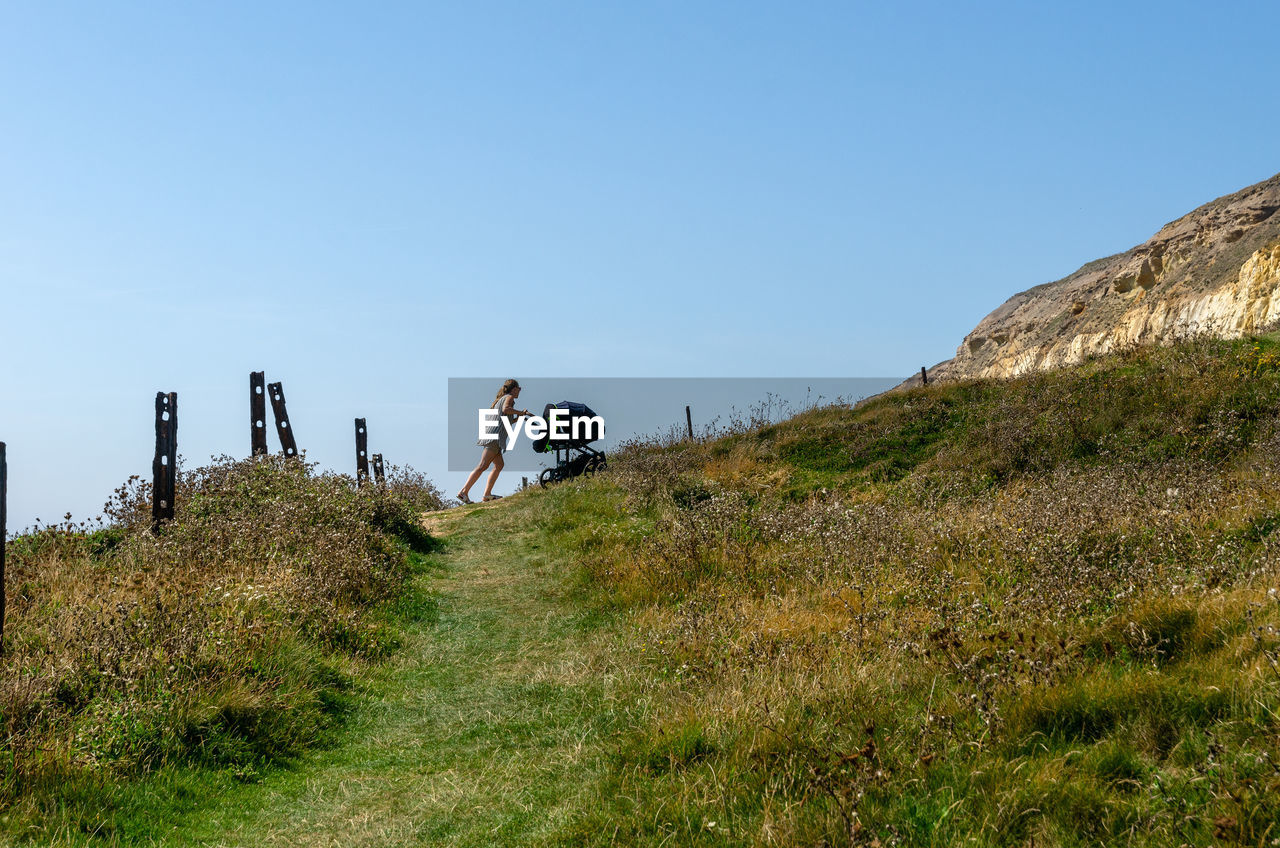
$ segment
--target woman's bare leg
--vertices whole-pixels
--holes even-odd
[[[468,495],[470,489],[479,478],[485,469],[493,462],[496,456],[501,463],[501,452],[495,447],[486,447],[482,454],[481,460],[475,469],[470,474],[464,486],[459,490],[458,495]]]
[[[483,497],[487,498],[491,496],[493,488],[504,465],[504,460],[499,452],[493,459],[493,468],[488,477]]]

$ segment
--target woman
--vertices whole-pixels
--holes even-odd
[[[492,465],[494,469],[489,473],[482,501],[490,501],[502,497],[491,492],[504,465],[502,453],[507,448],[507,431],[503,424],[503,420],[514,421],[521,416],[529,416],[529,410],[515,410],[514,402],[520,393],[521,387],[515,379],[508,379],[503,384],[490,408],[495,408],[499,411],[498,434],[496,438],[479,440],[477,444],[484,448],[480,461],[456,496],[458,500],[465,504],[473,503],[469,496],[469,490],[486,468]]]

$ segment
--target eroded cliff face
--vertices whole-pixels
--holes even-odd
[[[930,379],[960,379],[976,377],[1011,377],[1029,371],[1077,363],[1092,354],[1101,354],[1129,344],[1165,343],[1201,332],[1227,337],[1268,330],[1280,322],[1280,177],[1273,178],[1208,204],[1165,226],[1150,240],[1128,252],[1090,263],[1068,277],[1015,295],[984,319],[963,341],[955,358],[930,369]]]

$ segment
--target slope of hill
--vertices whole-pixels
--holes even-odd
[[[814,409],[782,423],[745,424],[706,440],[632,446],[611,459],[610,473],[427,518],[443,546],[404,571],[406,550],[359,531],[343,579],[372,551],[389,566],[385,605],[335,610],[396,651],[390,664],[346,664],[347,640],[328,656],[353,671],[338,730],[304,754],[225,747],[283,699],[307,701],[295,679],[321,655],[299,636],[282,671],[278,651],[238,663],[245,679],[211,692],[218,712],[159,710],[149,723],[119,721],[123,680],[93,678],[95,710],[48,701],[43,716],[68,718],[54,752],[78,779],[23,795],[10,777],[12,804],[0,818],[0,840],[76,845],[449,845],[914,846],[1273,845],[1280,820],[1280,337],[1137,348],[1072,367],[996,381],[960,381],[890,393],[856,406]],[[273,541],[298,514],[289,485],[278,490],[277,510],[224,511],[235,486],[170,529],[177,563],[199,562],[221,582],[271,579],[282,569],[267,547],[208,548],[207,538]],[[314,556],[310,540],[346,540],[363,495],[347,488],[314,498],[336,481],[299,480],[303,502],[328,507],[297,550],[307,575],[334,573],[333,556]],[[36,600],[42,574],[87,574],[113,593],[134,592],[131,564],[149,565],[141,534],[92,568],[47,556],[22,579]],[[66,605],[25,603],[25,657],[45,652]],[[127,782],[156,740],[188,745]],[[202,680],[146,651],[155,682]],[[36,734],[11,735],[30,764],[51,750]],[[237,633],[255,609],[224,598]],[[77,750],[132,755],[126,759],[64,759]],[[166,622],[157,615],[137,638],[147,645]],[[333,617],[325,593],[303,612]],[[205,610],[207,595],[189,591],[183,603]],[[295,727],[296,709],[268,727]],[[288,636],[290,620],[260,619]],[[12,694],[3,717],[15,727]],[[192,749],[210,761],[190,767]]]
[[[246,781],[305,752],[333,734],[354,707],[360,681],[396,650],[401,634],[398,612],[415,601],[410,586],[436,542],[416,522],[418,511],[442,503],[438,491],[412,470],[391,467],[387,486],[358,488],[353,480],[280,455],[236,460],[226,457],[178,474],[176,518],[152,533],[150,485],[132,477],[105,506],[111,525],[66,522],[37,528],[9,541],[4,574],[7,604],[0,672],[0,844],[142,844],[117,830],[115,808],[137,783],[155,774],[222,774],[233,782]],[[168,814],[152,812],[150,820],[165,825]]]
[[[574,829],[584,846],[592,833],[613,833],[620,844],[843,845],[1268,845],[1280,828],[1280,472],[1280,344],[1261,338],[1147,348],[1012,380],[946,383],[892,393],[852,408],[826,408],[701,444],[678,444],[620,455],[606,478],[553,492],[560,510],[549,526],[555,548],[575,550],[585,592],[602,610],[625,610],[636,627],[634,663],[676,686],[646,694],[652,714],[622,734],[613,774]]]
[[[1280,284],[1280,194],[1279,175],[1207,204],[1163,227],[1152,239],[1124,253],[1091,262],[1068,277],[1018,293],[982,320],[961,344],[955,357],[934,367],[930,378],[1010,377],[1030,371],[1080,362],[1089,355],[1107,353],[1129,344],[1166,343],[1198,332],[1226,338],[1265,331],[1280,321],[1280,298],[1274,297]]]

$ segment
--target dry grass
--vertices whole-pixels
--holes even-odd
[[[178,518],[156,534],[150,533],[149,490],[135,478],[115,492],[96,528],[70,522],[38,529],[11,542],[9,565],[9,612],[0,671],[0,718],[6,734],[0,752],[0,798],[33,816],[43,807],[57,808],[81,790],[92,800],[93,787],[170,764],[193,763],[231,769],[251,779],[262,766],[309,746],[346,709],[355,671],[395,648],[397,636],[380,611],[400,594],[409,570],[410,549],[430,546],[431,538],[414,526],[418,509],[439,503],[438,493],[410,470],[394,470],[389,487],[356,491],[350,478],[317,474],[301,461],[266,457],[254,460],[223,459],[180,476]]]
[[[621,815],[634,842],[676,833],[691,841],[743,844],[1111,844],[1268,844],[1280,835],[1280,599],[1280,435],[1280,383],[1273,340],[1224,343],[1199,340],[1165,351],[1136,350],[1071,371],[1006,383],[932,387],[881,398],[859,409],[817,409],[783,424],[743,429],[706,444],[636,447],[611,461],[612,477],[560,493],[567,516],[553,528],[577,550],[585,585],[597,603],[632,611],[641,651],[681,687],[655,721],[630,735],[610,790],[627,801],[583,820],[583,833]]]

